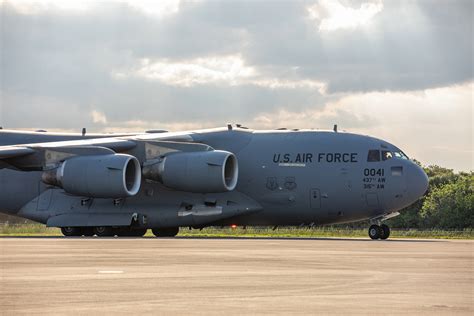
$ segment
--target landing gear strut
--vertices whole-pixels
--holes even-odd
[[[172,228],[156,228],[152,229],[153,234],[157,237],[174,237],[178,234],[179,230],[179,227],[174,227]]]
[[[376,240],[376,239],[380,239],[384,240],[388,238],[390,235],[390,229],[387,225],[383,224],[381,226],[377,225],[371,225],[368,232],[370,238]]]
[[[381,215],[379,215],[370,219],[370,222],[374,224],[370,226],[368,233],[370,238],[373,239],[380,239],[384,240],[388,238],[390,235],[390,229],[386,224],[380,224],[384,221],[397,216],[401,214],[398,212],[388,212],[390,213],[385,213]]]

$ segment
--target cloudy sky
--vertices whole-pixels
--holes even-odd
[[[142,131],[153,128],[174,130],[221,126],[228,122],[240,123],[255,129],[287,127],[329,129],[337,123],[340,129],[377,136],[394,143],[425,164],[437,164],[459,170],[473,170],[473,1],[365,1],[275,1],[164,1],[22,0],[8,1],[0,0],[0,124],[3,128],[78,131],[85,126],[90,131]]]

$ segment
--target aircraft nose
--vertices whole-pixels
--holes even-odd
[[[422,168],[414,163],[410,163],[409,171],[407,175],[407,187],[408,193],[410,197],[414,202],[424,195],[428,188],[429,181],[428,177]]]

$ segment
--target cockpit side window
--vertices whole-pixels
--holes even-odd
[[[394,152],[395,157],[403,159],[408,159],[406,160],[410,159],[401,151],[397,152]]]
[[[380,161],[380,151],[378,150],[369,150],[368,155],[367,161],[369,162],[373,162]]]
[[[384,161],[392,158],[393,156],[392,152],[388,151],[382,151],[382,160]]]

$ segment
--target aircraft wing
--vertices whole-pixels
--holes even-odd
[[[46,150],[53,151],[63,151],[68,148],[87,148],[98,147],[107,148],[115,152],[126,152],[134,149],[141,143],[160,141],[187,142],[193,142],[193,140],[189,133],[171,133],[167,132],[167,133],[134,135],[126,137],[115,137],[97,138],[77,140],[71,140],[48,142],[16,145],[0,146],[0,160],[6,160],[15,163],[16,158],[20,158],[17,160],[25,160],[25,156],[37,154]],[[86,153],[83,149],[82,154]]]
[[[258,203],[244,194],[235,190],[238,182],[238,163],[236,155],[231,151],[217,150],[204,143],[199,131],[194,132],[158,133],[128,135],[82,139],[0,146],[0,168],[10,168],[20,172],[35,171],[29,179],[34,179],[36,186],[39,179],[47,188],[36,198],[27,203],[21,210],[22,214],[32,214],[36,216],[40,207],[48,210],[47,225],[62,227],[79,225],[85,227],[106,226],[129,226],[139,220],[146,226],[147,210],[155,210],[157,199],[153,196],[158,194],[169,195],[167,202],[161,204],[160,218],[153,225],[163,226],[170,221],[180,222],[178,225],[198,227],[262,210]],[[31,141],[27,138],[16,138],[20,141]],[[14,142],[5,137],[3,143]],[[38,201],[50,201],[43,205]],[[41,137],[42,142],[48,137]],[[125,204],[124,198],[129,198]]]
[[[237,186],[238,170],[237,158],[232,152],[215,149],[208,145],[195,141],[192,136],[193,132],[180,132],[176,133],[145,134],[120,137],[112,137],[26,144],[18,145],[0,146],[0,168],[13,168],[23,171],[43,171],[42,180],[46,184],[63,188],[67,193],[79,196],[106,198],[116,198],[136,195],[140,189],[142,177],[151,181],[159,182],[174,190],[199,193],[214,193],[231,191]]]
[[[34,153],[34,149],[23,146],[1,146],[0,149],[0,159],[3,159],[17,157],[27,155],[33,153]]]

